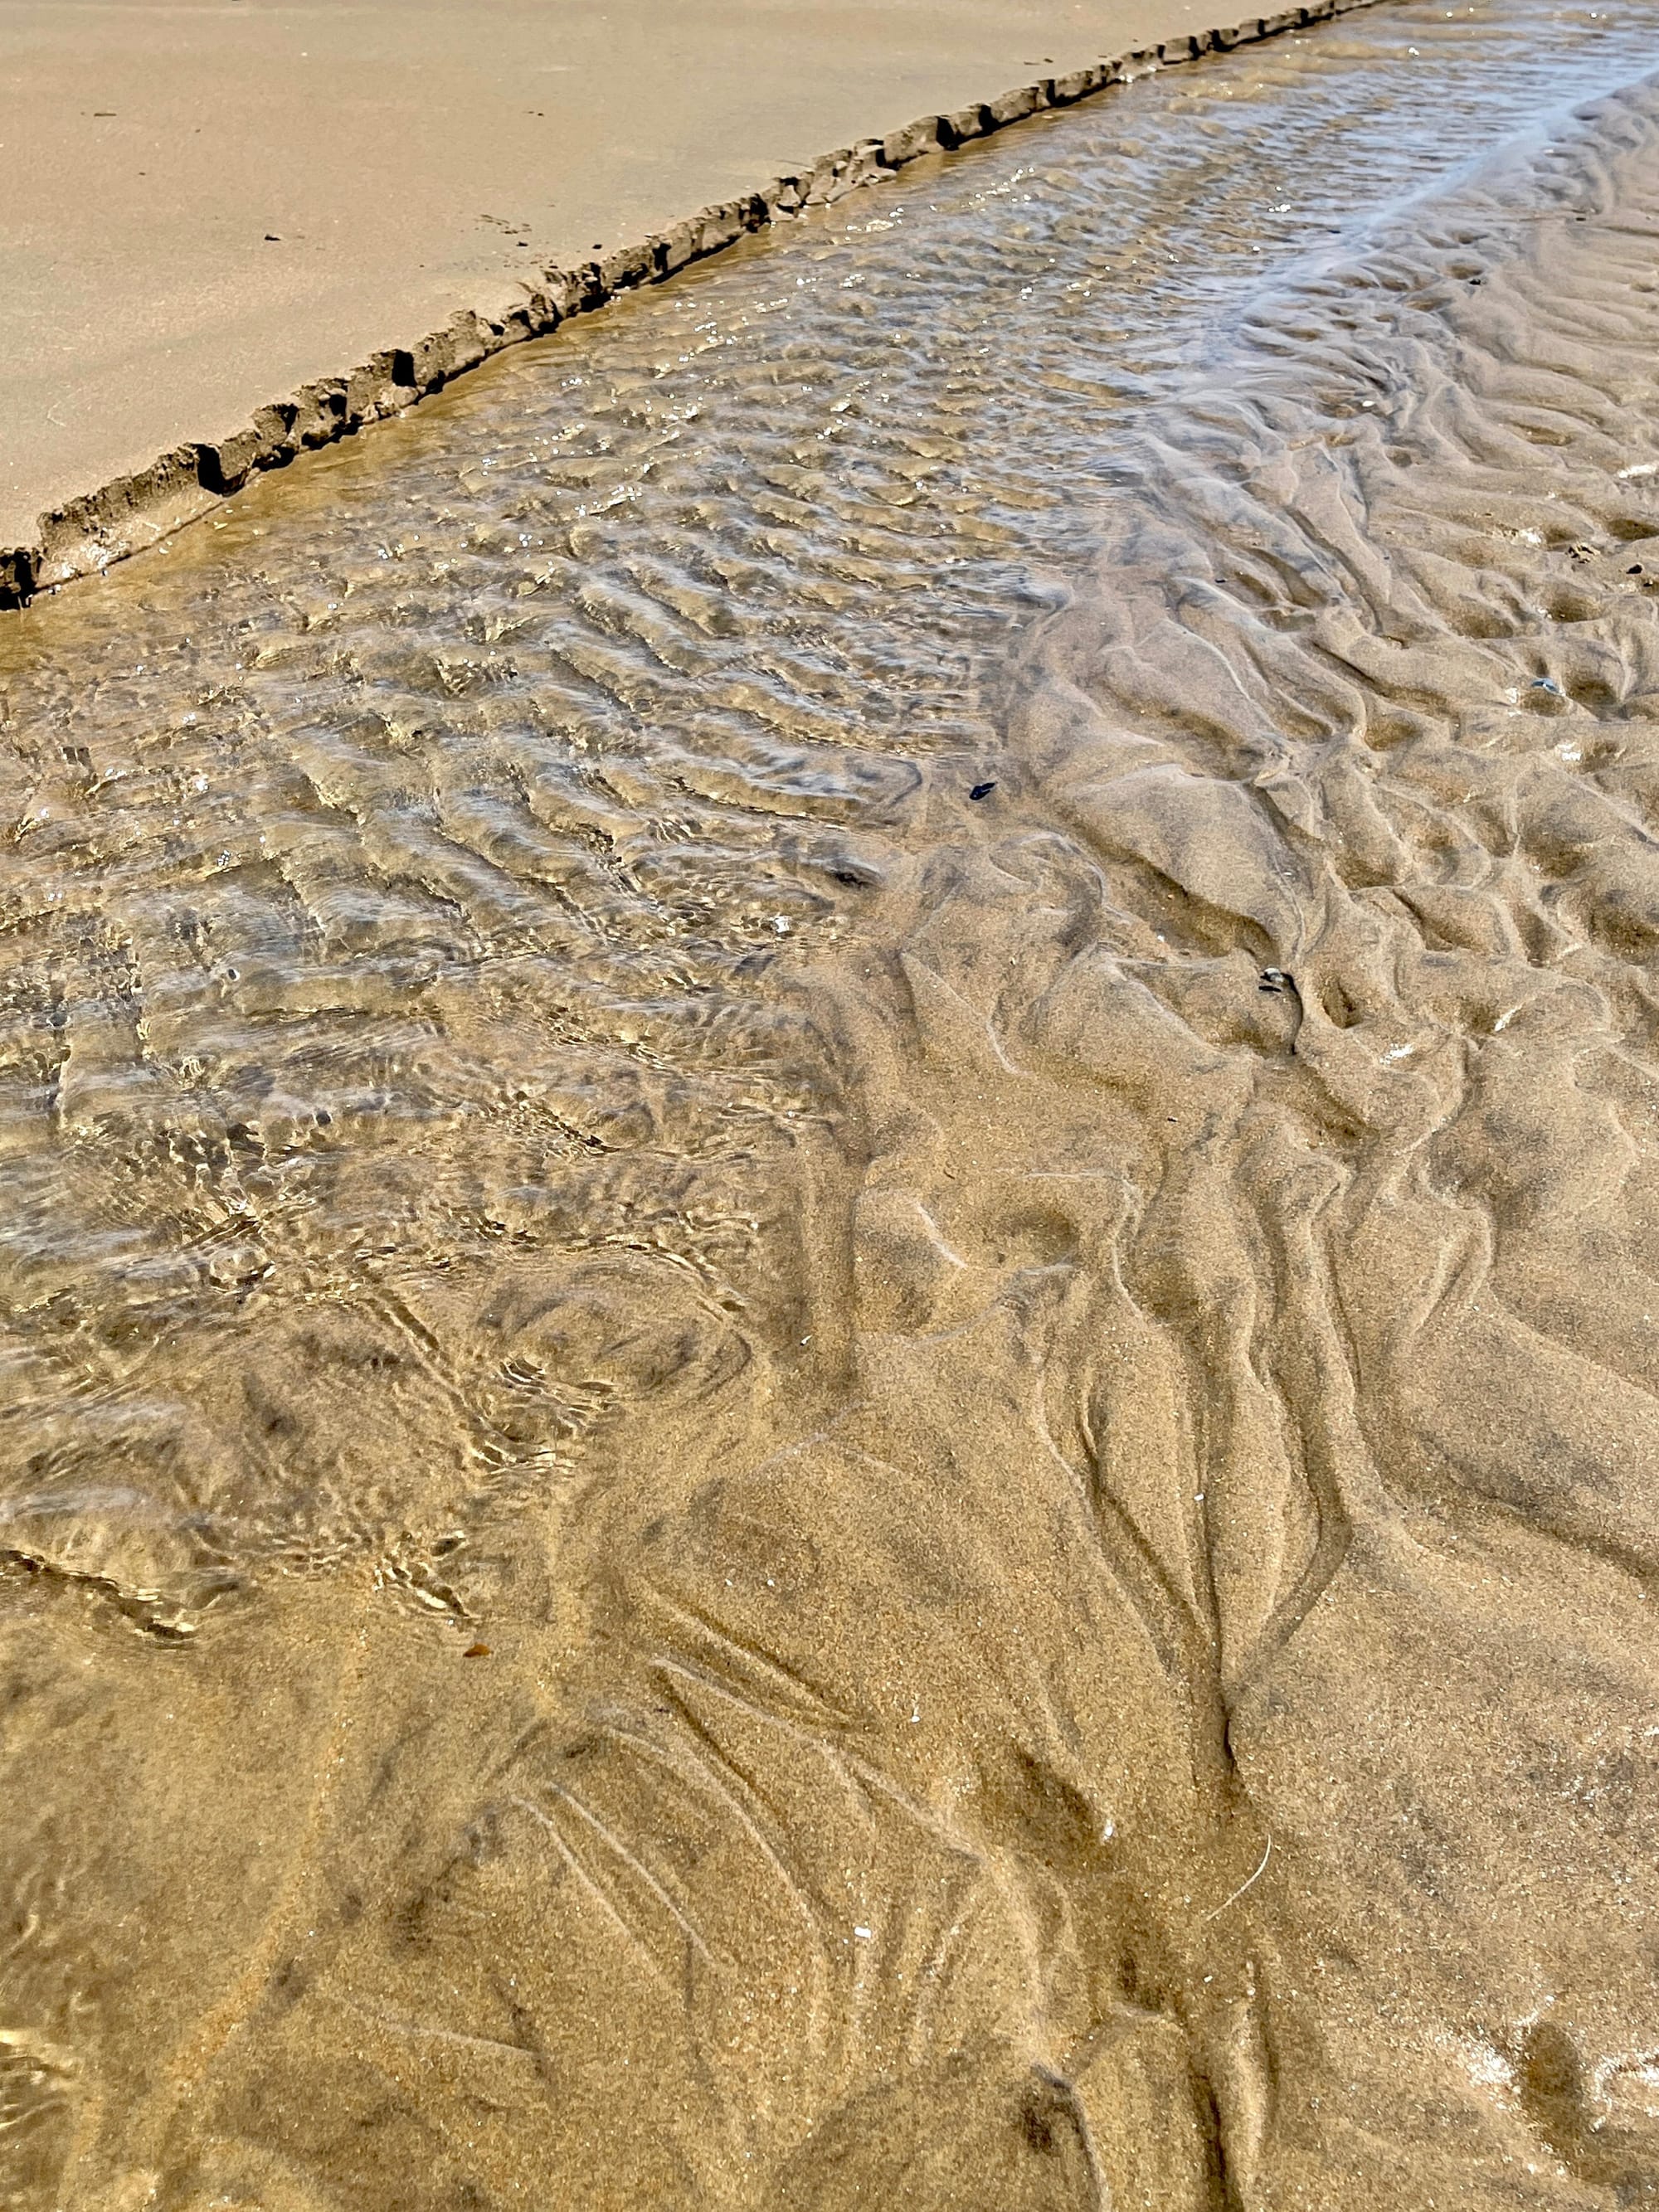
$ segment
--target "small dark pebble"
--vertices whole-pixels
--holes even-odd
[[[1638,563],[1632,566],[1627,569],[1626,573],[1632,575],[1638,575],[1644,573],[1643,565]]]
[[[490,1656],[491,1648],[486,1642],[477,1641],[468,1646],[462,1655],[465,1658],[477,1658]]]
[[[996,779],[980,782],[970,789],[969,797],[974,801],[983,800],[996,787]]]

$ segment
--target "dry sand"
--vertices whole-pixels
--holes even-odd
[[[1172,73],[915,171],[486,366],[422,409],[253,483],[203,525],[0,626],[0,2191],[9,2212],[1628,2212],[1659,2203],[1659,91],[1650,0],[1619,15],[1514,0],[1496,12],[1406,4]]]
[[[644,274],[709,249],[804,196],[829,197],[883,164],[878,140],[897,161],[927,142],[903,131],[918,118],[954,117],[959,136],[1103,82],[1102,61],[1168,46],[1173,58],[1235,19],[1218,0],[887,0],[876,4],[625,0],[422,0],[302,6],[280,0],[11,0],[0,12],[0,152],[10,178],[0,276],[0,600],[102,564],[198,513],[247,470],[402,406],[468,362]]]

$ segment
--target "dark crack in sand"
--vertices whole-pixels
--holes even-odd
[[[1002,139],[487,370],[441,403],[246,495],[228,518],[5,626],[0,1271],[5,1918],[0,1925],[0,2203],[118,2212],[474,2212],[519,2205],[1028,2212],[1632,2206],[1659,2201],[1659,1662],[1655,1662],[1659,882],[1659,117],[1654,9],[1524,4],[1498,11],[1401,9],[1192,70]]]

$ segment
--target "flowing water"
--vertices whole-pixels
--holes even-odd
[[[1389,9],[1155,78],[860,194],[483,370],[413,415],[265,481],[169,545],[0,624],[0,2204],[120,2212],[485,2212],[515,2205],[984,2212],[1659,2203],[1659,4]]]

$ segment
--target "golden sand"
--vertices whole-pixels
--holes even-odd
[[[1410,6],[1137,88],[1133,104],[1036,123],[496,366],[419,416],[267,483],[210,528],[15,617],[5,632],[0,1678],[5,1693],[0,2166],[7,2205],[118,2212],[433,2212],[660,2206],[695,2212],[1259,2212],[1631,2207],[1659,2197],[1656,1389],[1659,690],[1659,116],[1650,9],[1606,20],[1529,2],[1496,17]]]

